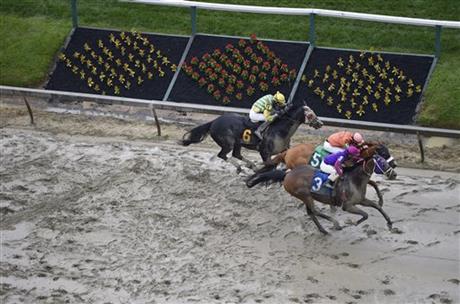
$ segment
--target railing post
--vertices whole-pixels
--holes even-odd
[[[313,13],[309,15],[309,25],[310,23],[309,30],[309,41],[310,43],[314,48],[316,39],[315,28],[315,14]]]
[[[435,57],[438,58],[440,57],[441,47],[441,36],[442,26],[438,25],[436,25],[435,30],[436,30],[435,35]]]
[[[72,22],[73,28],[77,28],[78,26],[78,19],[77,4],[77,0],[71,0],[71,6]]]
[[[194,6],[192,6],[191,9],[191,23],[192,31],[192,35],[194,35],[196,34],[196,30],[197,8]]]

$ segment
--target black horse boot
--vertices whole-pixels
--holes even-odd
[[[267,128],[270,124],[270,122],[266,121],[265,122],[258,126],[254,133],[261,141],[263,137],[263,134]]]

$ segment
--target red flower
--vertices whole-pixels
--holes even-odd
[[[234,84],[236,83],[237,77],[234,75],[230,75],[228,81],[230,84]]]
[[[287,73],[283,73],[282,75],[281,73],[280,79],[283,83],[284,82],[288,80],[288,74]]]
[[[221,76],[225,79],[228,78],[228,73],[224,68],[221,72]]]
[[[211,59],[211,55],[209,53],[205,53],[202,57],[202,59],[206,62]]]
[[[268,84],[265,82],[260,82],[259,85],[260,90],[263,92],[269,91],[268,90]]]
[[[296,78],[297,74],[296,70],[295,69],[291,69],[289,72],[289,76],[290,80],[294,80]]]
[[[213,81],[217,80],[218,76],[216,73],[211,73],[213,74],[209,75],[209,79],[212,81]]]
[[[191,74],[192,79],[197,80],[198,80],[200,76],[197,72],[193,72],[192,76]]]
[[[267,74],[264,72],[260,72],[258,76],[260,78],[258,79],[266,80],[267,78]]]
[[[248,55],[252,54],[253,53],[253,49],[249,46],[248,46],[244,49],[244,53]]]
[[[258,58],[254,61],[258,64],[259,64],[263,62],[263,58],[259,56],[260,57],[256,57]]]
[[[287,73],[289,70],[287,64],[282,64],[280,69],[282,70],[280,71]]]
[[[262,50],[264,46],[263,42],[262,41],[258,41],[257,44],[257,48],[258,50]]]
[[[212,84],[210,84],[207,86],[207,90],[209,94],[210,93],[214,92],[215,88],[216,87]]]
[[[207,83],[206,79],[202,77],[201,77],[198,82],[199,86],[202,87]]]
[[[280,80],[279,78],[275,76],[275,78],[274,76],[271,80],[271,84],[275,86],[279,86],[281,83],[280,84]]]
[[[257,42],[257,38],[255,34],[251,34],[250,37],[251,44],[252,43],[256,43]]]
[[[268,48],[267,51],[268,49],[267,53],[267,57],[270,59],[274,59],[276,56],[274,52],[269,50]]]
[[[220,90],[215,90],[213,93],[213,97],[217,100],[219,100],[221,98],[221,94]]]
[[[205,73],[208,77],[209,76],[213,73],[213,69],[209,67],[209,68],[206,69]]]
[[[196,57],[192,57],[190,61],[191,65],[197,65],[199,63],[199,59]]]
[[[251,73],[254,74],[258,74],[259,72],[260,71],[258,66],[253,66],[251,69]]]
[[[242,100],[243,96],[241,92],[238,92],[235,96],[236,99],[238,100]]]
[[[222,101],[225,105],[226,104],[230,103],[230,98],[228,96],[224,96]]]
[[[220,49],[218,48],[214,50],[212,54],[213,57],[218,58],[222,55],[222,53]]]
[[[231,60],[229,59],[228,58],[225,62],[225,66],[229,68],[233,67],[231,66],[233,65]]]
[[[271,67],[269,62],[268,61],[264,61],[262,66],[262,70],[267,71],[269,71]]]
[[[250,57],[252,61],[256,62],[257,61],[257,57],[256,53],[252,53]]]
[[[210,59],[208,63],[210,67],[214,68],[217,63],[213,58],[211,59]]]
[[[229,43],[229,45],[228,43],[225,47],[226,52],[232,52],[234,48],[234,47],[233,45]]]
[[[243,39],[240,39],[238,43],[239,47],[243,48],[244,46],[245,48],[246,43],[247,42]]]
[[[280,67],[282,63],[281,59],[277,58],[274,58],[274,62],[276,66]]]
[[[222,54],[219,56],[219,60],[222,62],[225,62],[228,58],[228,56],[224,54]]]
[[[207,64],[206,63],[202,61],[202,62],[199,63],[198,68],[202,71],[203,71],[207,68]]]
[[[230,95],[234,93],[234,86],[230,84],[226,87],[226,88],[225,92]]]
[[[241,77],[245,80],[249,77],[249,72],[247,70],[243,70],[241,73]]]
[[[249,69],[251,65],[251,62],[248,60],[244,60],[243,65],[245,69]]]
[[[275,76],[279,74],[279,70],[278,65],[277,67],[276,65],[272,67],[271,73],[274,77]]]
[[[239,74],[241,71],[241,66],[239,64],[235,64],[234,63],[233,68],[234,73]]]
[[[189,76],[191,76],[193,72],[193,68],[190,66],[186,66],[185,69],[185,73]]]
[[[257,80],[255,75],[254,74],[250,74],[252,75],[249,75],[249,82],[252,84],[254,84],[256,81]]]
[[[247,87],[246,92],[248,96],[252,96],[254,94],[255,90],[252,86],[248,86],[248,89]]]
[[[224,87],[225,85],[225,80],[223,78],[219,78],[218,83],[218,84],[220,87]]]
[[[239,89],[242,89],[244,86],[244,82],[240,80],[239,79],[236,83],[236,87]]]
[[[219,73],[220,72],[222,71],[222,65],[218,64],[216,64],[214,68],[215,72]]]

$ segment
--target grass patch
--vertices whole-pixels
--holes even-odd
[[[37,86],[44,80],[56,53],[62,45],[71,25],[70,0],[3,0],[0,4],[0,20],[2,25],[0,31],[0,50],[1,84],[24,86]],[[432,54],[434,50],[434,29],[430,28],[394,25],[380,23],[316,17],[317,45],[361,49]],[[128,30],[134,29],[142,31],[177,34],[189,34],[191,29],[189,9],[122,3],[115,0],[78,0],[79,20],[81,25]],[[425,101],[417,122],[424,126],[460,128],[460,52],[460,30],[443,29],[441,57],[425,94]],[[267,6],[308,7],[410,17],[449,20],[457,20],[460,15],[460,7],[457,0],[405,0],[369,1],[353,0],[298,1],[292,0],[213,0],[212,2]],[[207,33],[246,36],[255,32],[258,37],[291,40],[307,40],[309,28],[308,17],[247,14],[240,14],[198,10],[198,31]]]

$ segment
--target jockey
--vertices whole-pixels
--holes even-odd
[[[343,170],[342,165],[345,160],[351,159],[355,161],[359,159],[360,153],[360,149],[353,145],[350,145],[344,150],[329,155],[324,158],[320,166],[320,170],[326,173],[329,173],[328,180],[324,185],[329,188],[333,188],[334,183],[339,176],[343,175]]]
[[[324,143],[323,146],[325,150],[331,153],[334,153],[342,151],[350,145],[354,145],[358,147],[363,146],[364,142],[363,136],[359,133],[354,133],[347,131],[337,132],[330,135]]]
[[[280,115],[276,112],[286,107],[286,103],[285,98],[283,94],[278,91],[273,95],[269,94],[264,96],[259,99],[253,104],[249,113],[249,117],[251,121],[255,123],[264,121],[264,123],[260,125],[254,133],[260,139],[262,139],[262,134],[271,122],[272,122]]]

